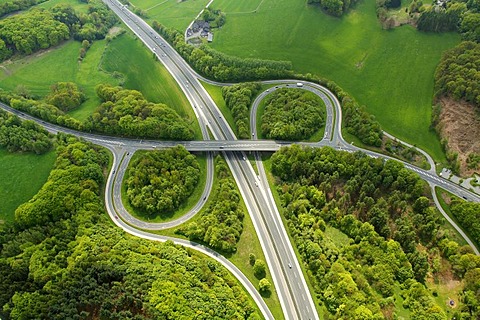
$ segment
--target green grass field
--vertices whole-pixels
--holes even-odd
[[[146,11],[147,13],[146,21],[151,21],[155,20],[167,26],[176,28],[176,29],[184,31],[190,23],[207,4],[210,0],[188,0],[184,1],[170,0],[133,0],[130,1],[133,5]],[[213,5],[216,9],[217,7],[214,1]]]
[[[21,204],[29,200],[34,196],[47,180],[50,172],[53,167],[56,156],[55,152],[52,151],[42,155],[10,153],[4,149],[0,149],[0,221],[13,221],[15,209]]]
[[[20,84],[24,85],[32,94],[43,97],[48,94],[51,85],[57,82],[66,82],[68,81],[77,83],[85,92],[87,99],[79,108],[71,112],[72,116],[84,121],[100,102],[96,96],[95,91],[95,86],[102,83],[108,83],[113,85],[117,85],[118,81],[108,74],[98,70],[98,65],[105,47],[106,41],[102,40],[93,43],[82,63],[77,61],[81,44],[75,41],[68,41],[61,45],[39,53],[16,60],[12,64],[3,63],[3,71],[0,75],[0,87],[6,90],[14,90]]]
[[[408,25],[390,31],[382,30],[375,14],[375,1],[363,0],[352,11],[342,18],[335,18],[322,13],[318,7],[306,5],[304,1],[279,0],[264,0],[257,13],[227,15],[227,22],[221,30],[216,32],[212,47],[228,54],[240,56],[292,61],[295,71],[303,73],[310,72],[335,81],[349,92],[379,120],[385,130],[425,149],[440,161],[444,159],[442,150],[435,134],[429,130],[433,89],[433,74],[442,52],[458,43],[460,37],[456,34],[432,34],[420,33]],[[234,7],[232,0],[220,0],[215,2],[215,6],[221,9]]]
[[[143,43],[127,33],[118,37],[106,48],[104,57],[102,61],[102,67],[105,71],[113,73],[115,71],[123,74],[125,78],[125,88],[140,90],[149,101],[164,103],[172,108],[183,117],[187,117],[199,138],[200,136],[200,130],[192,108],[187,99],[174,79],[160,62],[155,61],[151,52],[147,50]]]
[[[238,56],[292,61],[295,71],[303,73],[310,72],[335,81],[354,96],[362,104],[367,105],[369,111],[376,116],[385,130],[425,149],[440,161],[445,159],[436,135],[429,129],[433,88],[433,74],[442,52],[458,43],[460,37],[456,34],[427,34],[418,32],[410,26],[404,26],[390,31],[382,30],[376,17],[374,1],[363,0],[343,18],[335,18],[324,14],[318,7],[306,5],[304,1],[294,0],[248,0],[244,1],[218,0],[212,4],[227,13],[227,24],[215,33],[215,39],[211,46],[225,53]],[[137,0],[133,4],[145,9],[151,8],[149,13],[151,17],[168,26],[183,30],[188,23],[179,18],[180,12],[183,17],[190,15],[188,22],[201,10],[201,4],[193,11],[194,1],[186,1],[178,4],[170,0],[161,2],[154,9],[152,0],[141,3]],[[188,6],[189,10],[181,11]],[[250,12],[258,8],[257,12]]]
[[[77,83],[85,92],[87,99],[79,108],[70,112],[72,116],[82,121],[92,114],[100,102],[95,93],[95,87],[99,84],[106,83],[117,86],[122,79],[117,79],[113,76],[113,72],[122,73],[125,88],[140,90],[149,101],[164,103],[174,109],[182,116],[187,118],[198,139],[201,135],[199,126],[192,109],[185,96],[168,72],[161,63],[155,61],[149,50],[129,32],[109,42],[105,40],[95,41],[80,64],[77,60],[81,43],[74,41],[69,41],[57,47],[8,63],[0,64],[0,88],[7,90],[14,90],[20,84],[24,85],[32,94],[43,97],[48,94],[51,84],[62,81],[69,81]],[[132,57],[135,57],[135,63],[131,62]]]

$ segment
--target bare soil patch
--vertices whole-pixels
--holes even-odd
[[[460,175],[464,177],[472,176],[475,171],[474,169],[468,169],[466,161],[469,154],[473,152],[480,153],[480,116],[473,105],[465,102],[459,102],[447,97],[443,97],[438,100],[442,107],[439,118],[439,123],[437,127],[442,138],[448,139],[448,149],[458,153],[458,159],[460,163]]]

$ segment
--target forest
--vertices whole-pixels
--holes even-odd
[[[137,137],[160,139],[183,140],[193,140],[193,132],[188,123],[173,110],[164,104],[158,103],[154,103],[147,101],[139,91],[125,89],[108,85],[99,85],[96,89],[97,94],[103,102],[88,119],[85,125],[85,130],[91,130],[104,133],[124,136]]]
[[[258,83],[243,83],[222,87],[222,96],[227,106],[232,112],[236,127],[236,133],[239,139],[246,139],[250,138],[250,125],[249,121],[250,117],[250,108],[253,102],[253,99],[260,90],[262,86]]]
[[[45,49],[58,44],[72,37],[77,40],[81,41],[86,40],[92,41],[96,39],[103,39],[106,35],[111,26],[115,24],[117,20],[115,15],[99,0],[92,0],[88,2],[88,9],[87,13],[77,13],[71,6],[63,4],[56,5],[49,10],[35,8],[26,12],[0,20],[0,61],[7,59],[16,53],[28,55],[41,49]]]
[[[197,48],[189,44],[186,44],[183,34],[172,28],[167,28],[154,20],[152,27],[173,46],[176,50],[194,69],[207,78],[221,82],[231,82],[250,81],[268,79],[276,79],[287,78],[292,75],[292,66],[291,62],[270,60],[250,59],[243,59],[236,57],[226,55],[207,46],[203,45]]]
[[[435,87],[437,95],[442,94],[448,95],[456,100],[463,100],[472,103],[480,110],[480,43],[476,43],[468,41],[464,41],[455,47],[449,50],[444,53],[435,73]]]
[[[417,28],[421,31],[441,32],[458,31],[464,40],[480,42],[480,30],[477,25],[480,25],[480,3],[474,0],[464,1],[452,0],[454,1],[442,1],[425,9],[421,10],[421,14],[417,22]]]
[[[357,2],[357,0],[308,0],[307,3],[310,4],[317,4],[327,13],[334,16],[338,17],[342,16],[345,12]]]
[[[320,128],[324,126],[324,115],[325,105],[322,100],[316,94],[300,89],[279,89],[268,95],[265,100],[265,109],[261,119],[261,127],[262,133],[266,138],[291,141],[306,140],[312,137]]]
[[[432,294],[425,286],[427,279],[438,281],[445,272],[453,273],[456,279],[465,279],[461,307],[453,312],[456,319],[474,319],[480,316],[479,299],[480,291],[474,291],[480,280],[480,260],[468,246],[460,247],[440,224],[437,213],[428,194],[428,189],[419,177],[396,162],[370,158],[362,153],[349,153],[335,150],[327,147],[318,149],[293,146],[276,152],[271,158],[272,168],[287,224],[316,292],[326,313],[336,318],[355,319],[395,319],[398,294],[404,299],[403,306],[410,311],[410,319],[447,319],[444,309],[436,303]],[[329,237],[326,232],[333,227],[344,233],[345,240]]]
[[[209,204],[207,208],[202,211],[198,220],[189,223],[179,228],[175,232],[183,235],[192,240],[198,240],[203,242],[214,249],[226,253],[232,253],[237,251],[237,243],[243,230],[243,220],[245,213],[241,203],[241,198],[239,192],[237,191],[235,182],[225,161],[218,155],[215,160],[215,171],[217,182],[212,193],[215,197],[216,201]]]
[[[50,94],[45,98],[46,102],[55,106],[61,110],[65,112],[72,110],[80,106],[82,102],[84,102],[86,98],[83,92],[75,83],[71,82],[59,82],[52,85]]]
[[[112,224],[105,213],[101,197],[109,157],[105,150],[67,135],[59,134],[57,138],[57,160],[47,182],[34,198],[17,209],[14,223],[0,226],[0,316],[5,319],[186,319],[260,319],[258,312],[243,289],[223,266],[209,258],[170,242],[157,243],[130,236]]]
[[[200,169],[199,164],[195,156],[189,153],[184,147],[180,145],[172,148],[144,153],[134,159],[129,166],[128,177],[125,184],[127,196],[129,201],[132,206],[144,212],[151,217],[168,213],[173,213],[191,195],[198,183],[200,175]]]
[[[6,112],[0,109],[0,147],[4,148],[10,152],[33,152],[37,154],[42,154],[52,149],[52,138],[46,130],[32,121],[23,121],[15,115]]]
[[[36,100],[22,96],[21,95],[5,91],[0,88],[0,101],[17,110],[25,112],[33,116],[51,123],[60,125],[77,130],[83,130],[83,123],[72,117],[53,105],[41,100]]]
[[[24,10],[30,7],[43,2],[48,1],[49,0],[9,0],[5,1],[0,2],[0,17],[17,11]]]
[[[458,220],[463,227],[468,233],[476,244],[480,244],[480,203],[467,202],[462,200],[454,200],[450,206],[453,216]]]

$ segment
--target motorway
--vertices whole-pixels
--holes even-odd
[[[284,87],[296,87],[297,80],[264,81],[263,83],[277,86],[261,93],[252,105],[251,126],[254,140],[241,141],[237,140],[232,130],[211,98],[199,81],[205,79],[192,70],[179,54],[147,24],[118,2],[113,0],[103,0],[119,17],[156,55],[176,80],[191,104],[200,124],[204,141],[158,141],[105,136],[79,132],[50,124],[27,115],[0,103],[0,107],[25,119],[34,120],[52,133],[65,132],[106,147],[113,153],[114,159],[112,168],[107,180],[105,199],[107,210],[115,224],[133,235],[157,241],[170,241],[197,249],[222,263],[242,284],[253,298],[266,319],[274,319],[255,288],[235,266],[222,256],[210,249],[193,242],[156,235],[138,229],[158,230],[173,227],[185,222],[201,210],[211,190],[213,181],[213,151],[222,152],[236,181],[253,222],[264,252],[271,275],[281,303],[282,310],[286,319],[318,319],[314,304],[301,269],[273,198],[259,154],[255,152],[258,176],[242,151],[274,151],[292,143],[266,140],[256,140],[256,112],[259,102],[267,95],[277,89]],[[187,214],[176,220],[165,223],[152,223],[139,220],[130,215],[123,205],[121,199],[121,184],[130,159],[136,150],[151,150],[168,148],[180,144],[184,145],[187,150],[207,152],[207,181],[200,200]],[[324,139],[315,143],[301,143],[305,145],[315,147],[329,146],[336,149],[351,152],[361,151],[372,157],[397,160],[387,156],[359,148],[345,142],[341,134],[341,109],[339,101],[330,91],[320,85],[302,81],[304,85],[300,88],[316,93],[325,103],[327,112]],[[438,186],[470,201],[480,202],[480,196],[458,186],[447,180],[436,175],[434,166],[427,171],[404,162],[406,168],[416,172],[433,187]],[[478,251],[465,234],[461,232],[477,253]],[[209,131],[213,136],[215,140],[209,140]],[[225,85],[208,80],[207,82],[219,85]],[[454,227],[461,231],[454,223]]]

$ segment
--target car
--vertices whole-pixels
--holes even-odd
[[[221,149],[224,149],[224,147],[222,146],[218,147]]]
[[[156,47],[153,47],[153,51],[156,51]]]
[[[127,156],[131,153],[127,152]]]
[[[118,219],[118,217],[119,216],[115,215],[115,218]]]
[[[255,186],[258,187],[258,183],[259,182],[255,181]]]
[[[276,86],[274,87],[278,89],[280,87]]]
[[[112,174],[115,174],[115,170],[114,171],[113,169]]]
[[[267,89],[266,92],[270,92],[270,89]]]
[[[206,197],[204,197],[203,199],[205,202],[206,198]]]
[[[243,155],[243,160],[246,161],[245,155],[244,157]]]
[[[252,136],[255,136],[255,133],[253,131]]]
[[[303,87],[304,84],[300,82],[296,84],[298,88],[299,87]]]
[[[288,263],[288,266],[291,270],[292,266],[291,263]]]

